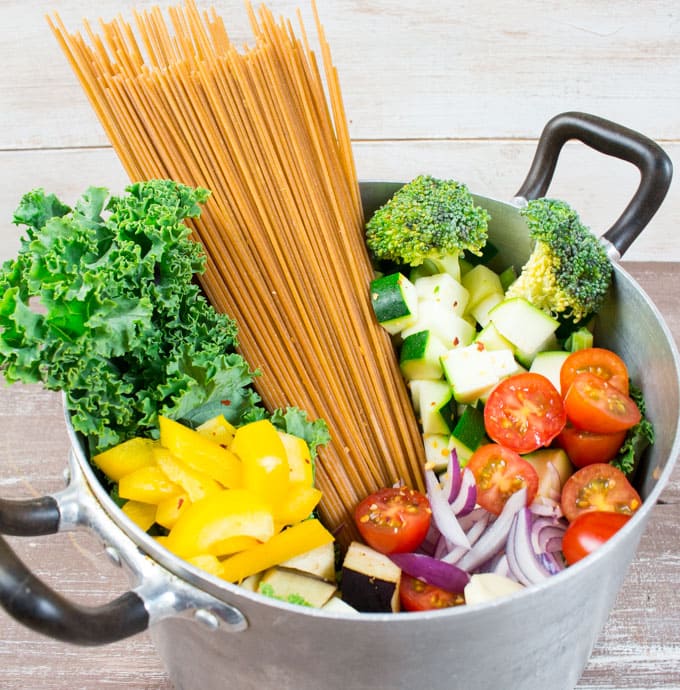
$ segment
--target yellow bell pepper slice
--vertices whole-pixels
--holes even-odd
[[[276,509],[282,502],[287,492],[289,480],[289,469],[285,448],[273,424],[267,420],[260,420],[237,428],[230,450],[241,460],[243,469],[243,486],[261,497]]]
[[[119,480],[118,491],[121,498],[143,502],[157,505],[163,499],[180,494],[182,490],[180,486],[171,481],[157,465],[143,467],[124,476]]]
[[[222,490],[222,486],[215,480],[203,472],[199,472],[177,458],[167,449],[160,447],[153,450],[157,466],[164,472],[171,481],[180,486],[187,494],[192,502],[198,501],[208,495],[216,493]]]
[[[187,558],[186,560],[193,565],[215,576],[219,576],[221,571],[221,563],[214,555],[208,554],[201,554]]]
[[[256,495],[244,489],[226,489],[195,502],[182,514],[168,534],[167,549],[184,558],[204,553],[221,556],[225,541],[228,546],[233,537],[248,537],[261,542],[270,539],[274,533],[274,521],[269,505]]]
[[[319,490],[302,482],[298,482],[290,485],[289,489],[284,502],[274,514],[275,522],[282,525],[293,525],[308,518],[322,497],[322,492]]]
[[[301,482],[306,484],[312,486],[314,482],[313,471],[313,465],[310,450],[305,440],[299,437],[279,430],[278,434],[283,443],[285,449],[289,467],[289,482],[294,483]]]
[[[230,582],[237,583],[248,577],[281,563],[296,556],[333,541],[333,535],[325,529],[317,519],[310,519],[295,525],[274,536],[265,543],[258,545],[251,549],[240,552],[222,561],[222,568],[221,577]]]
[[[160,438],[161,445],[170,450],[172,454],[195,470],[202,472],[217,481],[226,488],[237,488],[242,486],[242,472],[241,463],[234,453],[202,435],[194,430],[166,417],[159,416]]]
[[[202,435],[223,447],[228,448],[232,441],[237,429],[221,414],[208,420],[196,428],[197,432]]]
[[[155,505],[132,500],[128,500],[122,507],[122,511],[128,517],[141,529],[145,532],[155,523],[156,507]]]
[[[123,442],[103,452],[93,456],[93,461],[104,473],[110,479],[117,482],[124,476],[138,469],[154,464],[153,448],[157,446],[158,442],[148,438],[137,437]]]
[[[187,493],[182,493],[165,499],[158,503],[156,510],[155,522],[169,530],[174,526],[182,513],[188,509],[191,504],[191,501]]]

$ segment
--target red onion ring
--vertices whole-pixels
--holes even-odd
[[[469,574],[455,566],[436,559],[423,554],[407,553],[396,553],[390,555],[390,559],[404,572],[427,583],[441,588],[447,591],[457,593],[463,592],[465,586],[470,580]]]

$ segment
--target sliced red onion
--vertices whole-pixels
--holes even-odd
[[[559,518],[564,515],[559,502],[545,497],[537,497],[530,506],[531,511],[536,515],[539,515],[549,517]]]
[[[477,522],[481,520],[486,520],[487,522],[494,519],[495,517],[483,508],[477,507],[468,514],[463,516],[457,516],[461,526],[466,532]]]
[[[562,483],[560,475],[554,463],[550,461],[546,463],[546,471],[550,484],[550,489],[547,498],[559,503],[561,494]]]
[[[557,559],[551,554],[543,554],[539,557],[532,544],[533,515],[529,509],[525,508],[518,512],[513,520],[506,547],[506,552],[510,569],[520,583],[526,585],[537,583],[555,574],[560,569]]]
[[[516,580],[510,571],[508,563],[507,555],[504,553],[500,554],[493,566],[493,568],[490,572],[507,577],[511,579]]]
[[[526,489],[523,488],[509,496],[500,514],[474,545],[455,565],[469,572],[473,572],[475,568],[489,560],[499,552],[504,546],[515,515],[519,510],[525,507],[526,501]]]
[[[461,486],[461,469],[456,450],[452,448],[449,458],[445,479],[442,485],[442,489],[445,496],[447,496],[450,504],[458,496]]]
[[[471,470],[465,468],[462,473],[462,477],[457,496],[452,500],[450,500],[452,510],[457,517],[461,517],[470,513],[475,508],[477,497],[477,489],[474,475]]]
[[[468,539],[472,546],[481,537],[490,521],[491,514],[482,509],[483,513],[480,518],[475,521],[466,532]],[[456,546],[440,557],[445,562],[454,564],[461,559],[468,549],[461,546]]]
[[[531,543],[535,553],[560,551],[563,536],[566,529],[566,524],[562,521],[552,518],[540,516],[536,516],[532,518],[531,535]]]
[[[466,572],[455,566],[436,559],[423,554],[407,553],[395,553],[390,555],[390,559],[404,572],[429,584],[439,587],[448,591],[458,593],[463,591],[470,578]]]
[[[468,539],[452,510],[440,486],[437,478],[432,470],[426,470],[425,475],[427,494],[432,512],[432,518],[437,528],[443,536],[454,545],[463,546],[470,549],[470,544]]]

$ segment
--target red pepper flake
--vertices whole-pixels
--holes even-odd
[[[458,300],[454,300],[453,305],[454,310],[459,304],[459,301]]]
[[[477,350],[480,351],[480,352],[485,350],[485,346],[484,343],[480,342],[477,342],[476,347],[477,345]]]
[[[222,404],[226,406],[230,406],[231,404],[231,400],[221,400],[221,404]]]
[[[456,347],[460,342],[459,338],[456,336],[453,340],[453,346]]]

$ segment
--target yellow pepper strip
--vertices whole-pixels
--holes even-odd
[[[160,416],[159,420],[161,445],[171,451],[173,455],[184,462],[192,468],[209,476],[227,488],[237,488],[242,486],[242,472],[240,460],[229,450],[200,434],[194,430],[166,417]]]
[[[214,555],[208,554],[201,554],[185,559],[191,564],[215,576],[219,576],[221,571],[221,563]]]
[[[168,549],[177,555],[184,558],[205,553],[220,556],[220,544],[234,537],[250,537],[260,541],[267,541],[274,533],[274,521],[269,505],[256,495],[244,489],[226,489],[193,503],[179,518],[169,533],[166,545]]]
[[[152,454],[153,449],[159,443],[150,439],[138,437],[121,443],[103,452],[93,456],[93,461],[111,481],[119,481],[123,476],[143,467],[153,465],[155,461]]]
[[[170,480],[182,487],[192,502],[198,501],[208,495],[216,493],[222,490],[222,486],[215,480],[203,472],[199,472],[177,458],[168,450],[162,447],[157,447],[153,452],[157,464]]]
[[[222,568],[221,577],[230,582],[239,582],[249,576],[260,572],[322,545],[333,541],[333,535],[325,529],[317,519],[310,519],[295,525],[274,536],[268,541],[253,548],[236,554],[222,561]]]
[[[223,447],[228,448],[232,441],[235,434],[236,428],[221,414],[208,420],[196,428],[197,432],[202,435]]]
[[[156,511],[155,522],[167,529],[171,529],[176,523],[182,513],[188,509],[191,504],[188,494],[184,493],[179,494],[165,499],[158,503]]]
[[[279,430],[278,434],[285,448],[289,467],[289,482],[294,483],[301,482],[306,484],[312,486],[314,482],[312,460],[308,445],[302,438],[296,436]]]
[[[279,509],[275,511],[274,516],[275,522],[282,525],[293,525],[308,518],[322,497],[321,491],[304,483],[300,483],[291,484],[284,502]]]
[[[156,505],[145,503],[139,501],[129,500],[123,505],[122,510],[136,525],[145,532],[155,523]]]
[[[230,450],[240,458],[243,468],[243,487],[259,495],[275,509],[279,506],[287,492],[289,480],[289,470],[285,447],[272,423],[267,420],[261,420],[243,426],[237,429]]]
[[[181,487],[171,481],[159,467],[155,466],[143,467],[124,476],[119,480],[118,491],[119,497],[157,505],[163,499],[180,494],[182,491]]]

